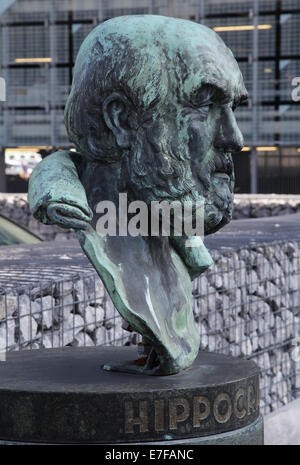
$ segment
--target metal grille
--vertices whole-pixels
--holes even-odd
[[[245,145],[252,147],[251,164],[248,152],[243,152],[244,163],[238,165],[236,181],[238,192],[274,192],[274,186],[277,193],[298,193],[299,178],[295,186],[294,175],[287,173],[280,154],[281,148],[286,147],[291,155],[296,150],[299,156],[300,138],[299,133],[300,107],[292,98],[292,78],[300,76],[299,36],[300,32],[300,6],[298,0],[281,1],[275,0],[211,0],[142,0],[138,2],[131,0],[92,0],[88,2],[60,0],[46,0],[33,2],[29,0],[7,1],[0,5],[0,76],[6,80],[7,101],[0,104],[3,115],[0,119],[0,147],[29,146],[48,147],[49,151],[54,147],[70,147],[63,120],[63,109],[71,88],[73,66],[79,47],[90,30],[103,21],[121,15],[149,13],[183,18],[202,23],[212,28],[219,27],[230,29],[217,31],[232,50],[241,68],[249,94],[249,105],[245,104],[236,110],[237,119],[245,139]],[[277,147],[278,159],[272,158],[272,152],[264,153],[255,149],[259,146]],[[268,157],[268,167],[276,180],[275,185],[260,181],[270,173],[265,168],[265,158]],[[260,27],[257,31],[257,48],[254,31],[255,20]],[[27,58],[44,59],[39,62],[23,62]],[[296,160],[296,171],[300,171],[300,156]],[[237,26],[248,26],[253,29],[235,30]],[[284,185],[279,185],[282,171],[285,177]],[[251,183],[244,181],[251,171]],[[24,191],[24,186],[19,183],[19,189]],[[16,188],[7,186],[8,192]]]
[[[2,45],[0,53],[0,74],[6,78],[8,99],[3,107],[8,123],[4,128],[0,143],[3,146],[26,145],[47,145],[52,146],[69,145],[62,117],[64,105],[70,90],[73,64],[82,41],[94,26],[105,20],[122,15],[151,13],[184,18],[204,23],[210,27],[253,26],[253,13],[256,0],[242,1],[215,1],[191,0],[183,2],[178,0],[144,0],[137,3],[130,0],[92,0],[85,4],[75,1],[47,0],[32,3],[28,0],[16,0],[0,8],[0,32],[2,36]],[[258,136],[256,144],[300,145],[299,133],[285,123],[285,112],[293,112],[294,122],[299,118],[299,107],[291,100],[292,78],[300,75],[299,40],[300,9],[298,1],[281,2],[270,0],[258,2],[259,24],[268,25],[269,29],[259,29],[258,34],[258,55],[259,65],[257,86],[260,122],[266,117],[272,119],[274,123],[283,120],[279,128],[266,124],[258,124]],[[218,32],[226,43],[233,51],[245,74],[245,79],[251,100],[253,92],[253,30],[222,30]],[[33,115],[37,106],[44,113],[45,131],[41,133],[35,126]],[[19,124],[18,131],[9,131],[11,124],[15,124],[16,111],[22,108],[27,109],[27,113]],[[246,144],[252,145],[252,123],[250,118],[245,132]],[[27,58],[46,59],[46,62],[18,62]],[[278,129],[279,133],[274,137]]]

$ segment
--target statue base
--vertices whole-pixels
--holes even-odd
[[[263,444],[263,422],[259,412],[259,370],[254,362],[214,353],[200,352],[192,367],[172,376],[143,376],[104,370],[100,367],[108,363],[121,363],[136,358],[136,347],[102,347],[47,349],[8,353],[6,362],[0,363],[0,443],[42,443],[147,444],[183,445],[210,444]]]

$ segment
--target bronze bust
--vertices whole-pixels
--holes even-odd
[[[131,328],[142,334],[150,349],[143,366],[132,361],[124,365],[112,366],[108,363],[104,368],[145,374],[170,375],[190,366],[198,354],[200,339],[194,320],[192,305],[192,280],[212,265],[212,259],[200,238],[195,247],[186,247],[190,236],[174,234],[175,213],[171,219],[171,232],[169,236],[151,234],[151,226],[146,230],[147,234],[127,235],[120,234],[120,216],[117,222],[117,235],[99,235],[96,230],[99,217],[99,202],[105,200],[114,204],[118,214],[120,193],[126,194],[128,202],[142,201],[147,207],[153,202],[204,203],[204,234],[211,234],[230,221],[233,207],[234,174],[231,153],[239,151],[243,146],[243,139],[235,119],[234,110],[247,95],[239,67],[231,52],[215,32],[204,26],[187,20],[150,15],[116,17],[99,25],[87,36],[80,48],[75,65],[72,87],[65,109],[65,123],[69,137],[76,148],[77,152],[59,151],[44,159],[34,170],[29,184],[29,201],[32,213],[42,222],[74,229],[82,247],[103,281],[116,308]]]

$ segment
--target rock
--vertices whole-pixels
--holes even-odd
[[[222,274],[223,286],[224,289],[228,290],[229,289],[234,289],[232,288],[236,287],[236,275],[234,271],[233,270]]]
[[[99,303],[100,299],[104,300],[103,299],[105,294],[105,289],[103,284],[101,280],[96,273],[94,275],[86,278],[84,278],[84,280],[86,288],[87,298],[92,301],[98,300]]]
[[[251,342],[252,348],[252,353],[258,350],[259,346],[259,337],[257,331],[251,333],[249,337]]]
[[[269,279],[275,280],[283,276],[283,271],[281,267],[278,263],[273,261],[271,266],[269,275]]]
[[[271,266],[269,262],[266,257],[262,253],[258,253],[255,258],[254,265],[255,263],[257,274],[259,279],[264,281],[268,279],[269,279]]]
[[[68,316],[71,312],[75,313],[75,304],[73,294],[70,294],[66,295],[62,295],[58,298],[56,299],[56,303],[57,313],[59,321],[63,320],[68,318]]]
[[[215,335],[209,335],[208,338],[208,347],[209,351],[213,352],[217,352],[224,351],[224,348],[228,346],[228,345],[223,337],[218,334],[213,334]]]
[[[299,337],[300,335],[300,317],[294,316],[294,325],[295,337]]]
[[[22,350],[33,350],[41,348],[40,344],[36,342],[33,343],[31,342],[29,343],[23,347],[22,346]]]
[[[84,322],[83,318],[79,315],[70,313],[67,317],[62,323],[62,325],[60,329],[61,337],[61,345],[64,346],[69,344],[73,341],[75,337],[84,327]]]
[[[51,282],[43,282],[41,281],[39,285],[30,290],[30,297],[32,301],[38,298],[45,296],[49,296],[54,295],[55,291],[55,286],[56,285]]]
[[[279,309],[281,305],[282,298],[281,297],[281,290],[271,282],[269,281],[267,282],[266,283],[266,290],[265,297],[267,301],[271,307],[273,311],[275,311]]]
[[[241,355],[241,346],[236,344],[231,344],[230,347],[229,351],[230,355],[232,355],[234,357],[240,357]]]
[[[0,324],[0,351],[7,350],[7,349],[15,344],[15,323],[14,319],[9,319],[5,322]]]
[[[119,317],[119,314],[115,308],[109,296],[107,296],[104,308],[105,308],[105,326],[114,324],[114,321],[116,317]]]
[[[130,341],[130,333],[122,328],[121,322],[121,318],[117,318],[115,326],[108,330],[108,338],[111,344],[115,345],[116,346],[121,346],[125,344],[129,339]]]
[[[272,373],[276,375],[281,370],[282,354],[283,354],[282,350],[279,350],[270,355],[270,361]]]
[[[41,343],[43,347],[48,349],[51,348],[55,348],[62,347],[62,338],[58,331],[51,333],[43,335],[43,336],[41,339]]]
[[[99,326],[94,333],[94,335],[95,345],[97,346],[106,344],[107,336],[107,331],[104,326]]]
[[[202,274],[200,277],[196,278],[193,282],[193,295],[198,295],[201,297],[204,295],[206,295],[208,290],[209,285],[208,280],[206,276]]]
[[[239,252],[239,258],[246,263],[247,263],[250,256],[250,251],[247,249],[241,249]]]
[[[245,339],[241,342],[241,353],[243,356],[247,356],[251,355],[252,351],[252,346],[251,342],[249,338]]]
[[[216,274],[220,276],[229,271],[230,265],[230,257],[227,256],[222,254],[223,255],[219,255],[214,261],[215,269]]]
[[[290,354],[287,352],[283,352],[281,367],[282,367],[282,373],[284,377],[289,377],[289,376],[291,372],[291,361]]]
[[[242,292],[240,288],[236,287],[229,290],[228,297],[228,302],[226,302],[226,311],[223,312],[224,318],[225,320],[231,316],[235,317],[241,310],[243,302],[243,296]]]
[[[229,324],[227,328],[225,329],[224,334],[225,332],[225,336],[231,343],[240,344],[245,338],[245,323],[243,319],[237,316],[235,320],[233,317],[230,317]]]
[[[223,327],[223,319],[218,311],[214,311],[216,312],[209,312],[207,317],[208,319],[208,323],[209,331],[212,332],[218,332],[222,331]]]
[[[214,274],[216,273],[209,275],[208,274],[208,278],[210,285],[219,290],[220,289],[222,289],[223,285],[223,280],[220,274]]]
[[[86,301],[87,301],[87,296],[84,282],[82,278],[81,278],[74,283],[74,300],[76,307],[76,311],[80,313],[82,315],[84,311],[86,306],[88,305]]]
[[[288,289],[291,291],[299,291],[299,271],[298,269],[298,273],[292,274],[290,274],[287,280],[288,282]]]
[[[272,262],[275,256],[275,253],[274,246],[265,246],[264,249],[264,254],[266,258],[268,261]]]
[[[278,397],[279,386],[282,385],[282,381],[283,377],[281,372],[279,372],[273,377],[272,382],[270,385],[270,394],[273,395],[275,394],[275,398]]]
[[[255,296],[249,295],[245,303],[246,312],[247,312],[249,316],[247,317],[250,319],[257,319],[261,318],[264,314],[270,312],[271,310],[269,306],[261,299]]]
[[[4,319],[13,315],[13,313],[17,310],[18,304],[18,296],[11,294],[3,294],[5,295],[0,295],[0,320]]]
[[[208,330],[205,324],[201,322],[197,323],[197,325],[200,335],[200,350],[204,350],[208,348],[208,335],[207,337]]]
[[[266,331],[261,335],[259,335],[258,340],[258,345],[260,349],[265,349],[273,345],[274,345],[275,341],[274,337],[271,331]]]
[[[50,296],[46,296],[41,298],[36,299],[35,301],[31,303],[32,312],[32,316],[35,318],[36,322],[40,325],[45,329],[50,329],[57,320],[58,320],[57,309],[55,306],[55,299]]]
[[[17,330],[17,336],[18,340],[22,343],[31,341],[36,337],[37,331],[38,326],[35,320],[31,315],[32,309],[32,303],[27,295],[23,295],[19,296],[19,308],[18,317],[16,321]]]
[[[264,327],[267,329],[273,329],[275,326],[275,318],[273,314],[273,312],[269,311],[268,313],[266,312],[263,317],[264,319]]]
[[[197,317],[198,315],[201,320],[206,319],[207,319],[209,311],[210,312],[212,312],[216,310],[216,290],[210,286],[209,285],[207,294],[200,297],[196,299],[195,297],[193,304],[194,306],[194,312]]]
[[[253,270],[250,270],[246,276],[246,281],[249,294],[254,294],[258,288],[259,284],[259,281],[257,273]]]
[[[218,310],[222,315],[225,315],[231,312],[230,300],[228,296],[225,294],[215,293],[215,304],[214,311]]]
[[[86,347],[93,346],[95,345],[93,341],[88,334],[85,333],[81,331],[81,332],[78,333],[72,342],[71,345],[75,347],[79,346],[82,347]]]
[[[258,322],[256,319],[252,318],[245,322],[245,335],[249,336],[250,335],[253,333],[255,333],[258,328]]]
[[[282,249],[285,254],[286,254],[288,258],[292,258],[299,253],[298,249],[295,243],[293,242],[286,242],[286,243],[282,245]],[[300,211],[300,207],[299,205],[299,209]]]
[[[294,324],[294,318],[292,312],[284,308],[281,312],[281,318],[280,316],[276,316],[276,320],[275,324],[276,328],[276,342],[282,342],[287,339],[288,339],[292,336],[293,332]]]
[[[268,352],[265,352],[262,354],[257,355],[255,360],[259,367],[267,372],[271,369],[271,365],[270,358]]]
[[[66,296],[70,294],[74,291],[74,281],[67,280],[63,280],[61,281],[56,283],[55,286],[54,295],[56,298],[60,298],[62,296]]]
[[[85,311],[83,315],[84,324],[85,326],[85,330],[90,332],[94,331],[97,326],[103,325],[104,321],[104,311],[103,307],[98,306],[96,307],[90,305],[85,308]]]

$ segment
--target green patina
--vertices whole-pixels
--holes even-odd
[[[231,220],[234,178],[230,152],[241,150],[243,142],[232,112],[234,107],[246,94],[241,73],[231,52],[215,32],[206,27],[186,20],[149,15],[117,17],[103,23],[89,33],[81,46],[75,64],[72,88],[65,108],[65,121],[70,140],[76,145],[77,153],[64,151],[53,154],[41,162],[35,169],[30,180],[28,198],[33,215],[44,223],[74,228],[82,248],[102,279],[114,304],[124,319],[146,339],[153,350],[144,367],[137,367],[132,364],[107,368],[139,373],[168,375],[191,366],[199,351],[200,337],[193,317],[191,281],[211,265],[213,261],[203,243],[197,248],[186,248],[187,237],[101,237],[95,232],[97,218],[96,209],[98,203],[103,200],[117,201],[118,192],[127,192],[129,200],[143,200],[148,206],[152,200],[185,201],[205,200],[205,233],[210,234]]]

